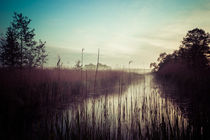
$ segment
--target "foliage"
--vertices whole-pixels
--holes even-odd
[[[194,29],[189,31],[182,41],[182,45],[180,46],[179,50],[174,51],[172,54],[161,53],[158,59],[157,58],[158,64],[154,63],[152,63],[151,62],[150,67],[153,67],[153,71],[156,72],[160,72],[167,67],[173,67],[178,65],[182,67],[182,66],[186,68],[184,69],[189,69],[197,71],[205,70],[209,68],[209,62],[208,58],[210,53],[210,40],[209,33],[206,33],[204,30],[196,28]]]
[[[14,66],[19,64],[19,61],[18,61],[20,58],[20,53],[19,53],[20,51],[18,47],[18,42],[16,41],[17,37],[15,32],[14,31],[11,27],[9,27],[6,34],[6,38],[1,37],[1,61],[3,65],[10,65]]]
[[[7,30],[5,37],[5,39],[1,39],[1,53],[0,51],[1,62],[4,66],[15,67],[19,66],[20,67],[26,66],[29,67],[36,67],[43,66],[43,65],[46,61],[47,54],[45,50],[45,42],[39,41],[39,43],[37,43],[34,39],[35,35],[34,31],[36,30],[30,28],[29,25],[31,23],[31,19],[27,17],[22,15],[23,14],[14,13],[13,20]]]
[[[188,32],[185,38],[183,39],[182,43],[183,45],[179,49],[183,51],[179,51],[181,57],[186,59],[187,62],[189,62],[190,67],[197,68],[203,68],[207,66],[208,65],[208,61],[206,55],[208,53],[209,53],[209,34],[204,32],[204,30],[196,28]],[[184,49],[181,49],[182,48]]]

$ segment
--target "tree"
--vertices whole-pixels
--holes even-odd
[[[43,41],[39,40],[39,44],[35,47],[31,48],[31,53],[28,54],[28,60],[29,64],[27,64],[31,67],[43,67],[43,64],[46,63],[46,59],[47,61],[46,57],[48,56],[45,49],[45,43],[47,42],[41,42]]]
[[[41,42],[43,41],[39,40],[39,45],[37,46],[35,52],[36,50],[36,55],[34,61],[35,59],[34,64],[34,66],[39,66],[43,67],[43,64],[46,63],[47,59],[45,58],[48,56],[46,52],[45,47],[46,42]]]
[[[5,38],[4,39],[3,34],[1,34],[0,39],[0,66],[4,66],[4,62],[3,64],[4,60],[4,55],[3,57],[4,51],[3,47],[6,43]]]
[[[150,68],[152,68],[152,72],[157,72],[159,67],[158,66],[155,62],[151,63],[150,64]]]
[[[182,42],[182,45],[180,49],[180,54],[182,58],[186,59],[190,67],[198,69],[205,68],[207,65],[208,67],[208,59],[207,57],[209,53],[209,34],[207,33],[205,33],[205,31],[201,29],[195,28],[187,33],[187,34],[184,38]]]
[[[167,64],[173,65],[177,65],[177,64],[186,66],[184,67],[193,70],[201,70],[208,69],[210,65],[209,63],[210,61],[210,35],[203,30],[201,29],[196,28],[194,29],[189,31],[182,41],[182,45],[180,46],[179,50],[174,51],[172,54],[161,53],[158,59],[156,60],[159,62],[158,65],[155,63],[151,63],[150,66],[154,68],[153,71],[161,71],[161,69],[167,66],[170,66]]]
[[[165,52],[160,54],[158,59],[156,60],[159,61],[160,63],[164,62],[164,60],[167,55],[167,53]]]
[[[19,57],[20,55],[18,45],[18,43],[16,39],[17,36],[13,29],[10,27],[9,27],[6,34],[6,39],[2,38],[1,41],[1,56],[0,54],[2,64],[4,65],[11,66],[15,66],[19,64],[19,61],[18,61],[20,57]]]
[[[31,23],[31,19],[21,14],[14,13],[13,20],[11,23],[11,25],[8,29],[6,35],[5,44],[4,42],[3,44],[1,40],[1,50],[2,50],[0,55],[2,63],[7,66],[17,66],[21,67],[25,66],[30,67],[42,67],[43,65],[46,61],[47,54],[45,50],[45,42],[39,41],[39,43],[37,43],[34,39],[35,35],[34,31],[36,30],[30,28],[29,25]]]

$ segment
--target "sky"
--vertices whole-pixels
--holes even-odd
[[[96,65],[98,48],[100,49],[100,62],[116,68],[121,68],[128,67],[128,62],[132,60],[131,68],[149,68],[149,64],[155,61],[161,52],[171,53],[179,47],[183,38],[189,30],[196,28],[201,28],[208,32],[210,31],[210,0],[0,0],[0,34],[5,34],[7,28],[10,24],[14,12],[20,13],[32,19],[30,27],[35,28],[36,40],[46,41],[46,47],[49,55],[47,66],[55,66],[59,55],[64,66],[67,67],[72,67],[76,61],[81,59],[81,51],[84,47],[84,64],[92,63]]]

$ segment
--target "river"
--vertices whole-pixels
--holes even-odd
[[[185,133],[186,129],[188,125],[188,119],[180,108],[176,103],[174,98],[170,98],[163,95],[163,90],[160,85],[155,82],[153,75],[149,74],[145,74],[145,75],[138,80],[138,81],[131,84],[122,91],[119,91],[115,93],[105,94],[98,96],[92,96],[80,102],[70,104],[68,108],[62,113],[62,119],[57,119],[62,122],[59,124],[59,128],[68,133],[67,128],[72,132],[68,135],[78,136],[84,138],[84,136],[90,136],[87,138],[94,139],[102,138],[107,139],[137,139],[158,137],[163,138],[168,138],[173,135],[178,137]]]

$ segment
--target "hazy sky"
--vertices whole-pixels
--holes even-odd
[[[144,67],[149,68],[149,64],[157,59],[160,52],[171,52],[179,47],[182,38],[186,35],[187,31],[197,27],[202,28],[208,32],[210,31],[210,0],[30,0],[1,0],[0,7],[0,33],[4,33],[12,20],[13,12],[22,13],[32,19],[31,27],[35,28],[36,38],[48,42],[46,44],[49,54],[49,60],[48,65],[55,66],[58,55],[60,55],[65,66],[71,66],[75,64],[75,61],[81,58],[81,49],[85,47],[84,56],[84,63],[96,63],[97,49],[100,48],[101,56],[100,61],[114,67],[127,67],[130,60],[133,60],[132,67]]]

